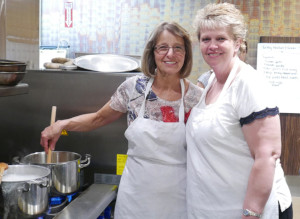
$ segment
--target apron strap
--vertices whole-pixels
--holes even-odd
[[[237,56],[233,67],[229,75],[221,92],[219,96],[217,101],[222,98],[223,94],[224,95],[231,84],[236,75],[240,62],[240,60]]]
[[[179,110],[179,122],[184,122],[185,113],[184,110],[184,101],[185,89],[184,80],[182,79],[180,79],[181,89],[181,102]]]
[[[232,82],[235,77],[236,73],[237,73],[238,67],[240,63],[240,59],[237,57],[235,61],[234,65],[228,77],[220,94],[216,102],[218,102],[226,92],[226,91]],[[211,86],[213,80],[214,80],[215,76],[214,72],[209,79],[210,84],[209,84],[210,86],[206,86],[202,95],[197,105],[195,106],[197,106],[203,101],[205,101],[206,95]]]
[[[181,101],[179,111],[179,122],[184,122],[184,115],[185,117],[184,108],[184,101],[185,87],[183,79],[180,79],[181,91]],[[138,117],[144,118],[145,108],[146,98],[148,94],[153,83],[154,79],[155,78],[151,77],[148,82],[146,88],[144,95],[144,99],[141,107],[140,110]]]
[[[145,108],[146,98],[148,94],[153,83],[154,79],[155,78],[151,77],[148,82],[147,85],[144,95],[144,99],[141,107],[140,110],[138,117],[139,117],[143,118],[144,116]]]

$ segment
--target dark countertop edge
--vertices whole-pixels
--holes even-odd
[[[27,70],[27,73],[37,73],[41,74],[45,73],[50,74],[97,74],[113,76],[127,76],[125,77],[133,76],[138,74],[142,74],[142,72],[135,71],[129,72],[113,72],[107,73],[94,71],[82,70],[72,70],[52,69],[42,69],[40,70]],[[1,85],[0,86],[0,97],[13,96],[17,95],[26,94],[29,92],[29,84],[20,82],[19,84],[13,86]]]
[[[41,69],[39,70],[27,70],[27,73],[42,73],[59,74],[93,74],[110,75],[120,76],[120,75],[124,76],[124,75],[128,76],[132,76],[138,74],[142,74],[142,72],[135,71],[129,72],[111,72],[105,73],[107,72],[101,72],[85,70],[71,70],[53,69]]]
[[[0,97],[11,96],[17,95],[26,94],[29,92],[29,85],[25,83],[19,83],[19,84],[12,86],[0,85]]]

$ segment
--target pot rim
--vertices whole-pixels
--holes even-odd
[[[2,183],[21,183],[31,181],[35,182],[34,181],[45,178],[50,176],[51,172],[49,168],[37,165],[29,164],[31,165],[25,165],[20,164],[16,165],[8,165],[8,169],[6,170],[5,171],[2,179]],[[7,174],[7,170],[10,168],[26,167],[24,166],[28,167],[32,167],[38,169],[45,171],[45,174],[42,174],[42,175],[35,178],[29,179],[11,180],[6,180],[5,178],[5,174]],[[12,174],[14,174],[13,172]]]
[[[49,166],[58,165],[62,165],[67,163],[76,161],[81,160],[82,156],[78,153],[69,151],[52,151],[52,156],[56,153],[67,153],[72,154],[78,156],[78,159],[71,160],[63,162],[51,163],[32,162],[29,161],[25,162],[23,161],[27,158],[36,155],[42,154],[46,155],[46,152],[44,151],[40,151],[42,152],[35,152],[27,155],[22,158],[21,159],[20,163],[25,164],[44,165],[51,165]]]

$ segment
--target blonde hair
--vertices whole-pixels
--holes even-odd
[[[203,8],[198,11],[196,16],[194,20],[194,28],[196,29],[196,33],[199,41],[202,29],[212,29],[222,27],[229,28],[229,31],[232,36],[234,40],[241,39],[242,41],[246,41],[246,35],[247,31],[243,16],[240,10],[237,9],[233,4],[227,3],[218,3],[220,4],[212,3],[214,4],[209,4]]]
[[[243,41],[241,44],[239,51],[241,53],[247,53],[248,51],[248,46],[246,41]]]
[[[182,37],[184,41],[185,51],[185,57],[183,66],[180,72],[180,76],[181,78],[185,78],[189,76],[191,72],[192,68],[192,46],[189,34],[188,33],[185,29],[175,22],[163,22],[157,26],[150,36],[144,50],[141,62],[141,68],[143,72],[146,76],[153,77],[154,77],[156,73],[155,72],[156,67],[154,51],[157,41],[161,33],[165,30],[169,31],[171,33],[176,36]]]

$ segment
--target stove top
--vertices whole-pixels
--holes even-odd
[[[49,219],[53,218],[61,211],[71,202],[79,196],[82,191],[78,191],[72,194],[66,195],[62,195],[49,197],[49,204],[48,209],[47,211],[37,215],[31,216],[33,215],[27,215],[25,214],[19,209],[17,204],[11,205],[11,203],[5,203],[4,200],[2,193],[2,191],[0,188],[0,218],[3,219],[18,219],[22,218],[27,219]]]
[[[99,184],[93,184],[84,190],[79,191],[69,195],[65,195],[53,196],[49,198],[49,206],[47,211],[39,215],[32,216],[30,215],[26,215],[19,210],[17,205],[13,206],[9,206],[9,208],[4,208],[5,203],[3,198],[1,188],[0,191],[0,219],[53,219],[63,219],[86,218],[97,218],[101,219],[108,218],[107,215],[113,211],[112,207],[108,205],[115,200],[117,193],[117,185]]]

